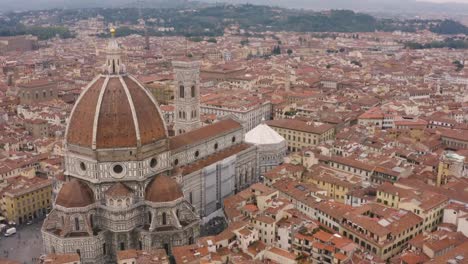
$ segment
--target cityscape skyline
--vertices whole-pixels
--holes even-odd
[[[182,0],[132,3],[118,0],[103,2],[43,1],[24,6],[17,0],[9,7],[20,6],[21,11],[0,13],[0,236],[0,264],[309,264],[464,264],[468,258],[468,27],[463,4],[434,4],[397,0],[331,0],[251,1],[255,3],[213,4]],[[47,9],[59,2],[71,4],[66,8]],[[303,5],[312,5],[315,10],[301,9]]]

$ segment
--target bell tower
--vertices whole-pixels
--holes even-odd
[[[174,127],[175,135],[177,135],[185,133],[200,127],[201,126],[200,117],[200,100],[199,85],[200,61],[178,60],[172,62],[175,75],[175,87],[174,94],[175,110]]]

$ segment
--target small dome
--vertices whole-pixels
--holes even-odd
[[[126,75],[101,75],[91,82],[88,87],[79,98],[70,116],[66,134],[66,142],[69,144],[87,148],[98,149],[139,147],[167,138],[165,124],[157,104],[155,100],[149,92],[133,77]]]
[[[178,183],[170,177],[162,175],[157,175],[150,184],[149,183],[146,189],[145,200],[157,203],[160,202],[170,202],[178,199],[184,196]]]
[[[56,204],[67,208],[84,207],[92,204],[95,202],[94,198],[94,194],[91,188],[86,184],[77,180],[78,179],[72,179],[71,181],[64,183],[58,194],[56,201]]]
[[[130,196],[133,192],[133,190],[131,188],[124,184],[120,182],[116,182],[118,183],[113,184],[110,188],[105,191],[105,194],[110,197],[123,197]]]
[[[245,134],[245,141],[252,144],[257,145],[262,145],[279,144],[285,142],[285,139],[274,130],[267,125],[262,123],[257,126]]]

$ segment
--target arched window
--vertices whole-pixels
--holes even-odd
[[[148,212],[148,223],[151,224],[152,220],[152,216],[151,212]]]
[[[196,90],[195,86],[191,86],[191,96],[194,97],[196,96]]]
[[[180,98],[184,98],[185,94],[185,89],[183,85],[180,85],[179,88],[179,96]]]
[[[91,228],[94,228],[94,218],[93,214],[90,214],[89,221],[90,219],[90,224]]]
[[[166,225],[167,223],[167,217],[165,212],[163,212],[162,215],[162,225]]]
[[[79,218],[77,217],[76,216],[74,220],[75,222],[75,229],[77,232],[80,228],[79,227]]]

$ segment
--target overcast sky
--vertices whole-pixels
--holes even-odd
[[[418,0],[421,1],[433,2],[442,3],[451,2],[466,3],[468,4],[468,0]]]

